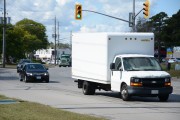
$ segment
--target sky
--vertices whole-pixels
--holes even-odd
[[[82,20],[75,20],[75,4],[82,4],[82,10],[91,10],[103,13],[117,17],[127,20],[129,19],[129,12],[133,12],[133,0],[6,0],[7,17],[11,17],[11,24],[14,24],[22,19],[27,18],[43,24],[46,28],[49,42],[54,42],[54,38],[52,38],[52,34],[54,34],[55,24],[55,16],[59,24],[60,42],[65,43],[70,43],[70,32],[108,32],[129,32],[131,29],[128,23],[122,21],[107,17],[98,14],[87,12],[83,12]],[[169,17],[177,13],[180,9],[180,0],[150,0],[150,17],[155,15],[161,12],[167,13]],[[143,7],[143,4],[146,0],[135,0],[135,10],[137,14]],[[0,0],[0,17],[3,17],[4,0]],[[137,17],[143,17],[142,11]]]

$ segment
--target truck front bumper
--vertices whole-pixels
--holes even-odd
[[[141,87],[128,87],[128,92],[130,95],[137,96],[154,96],[171,94],[173,91],[173,87],[171,86],[167,87],[155,88]]]

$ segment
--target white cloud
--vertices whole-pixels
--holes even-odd
[[[117,25],[119,24],[114,25],[110,25],[100,24],[98,25],[93,25],[89,26],[85,25],[80,28],[80,32],[128,32],[129,30],[129,28],[128,30],[126,26],[128,25],[123,24]]]
[[[47,33],[49,37],[49,40],[52,40],[52,37],[51,37],[54,32],[52,28],[54,27],[54,21],[55,15],[60,24],[60,31],[62,34],[62,38],[64,32],[69,32],[71,31],[76,32],[80,31],[81,32],[117,32],[130,31],[130,29],[128,23],[107,17],[93,13],[87,12],[83,12],[83,19],[79,21],[75,20],[74,17],[75,4],[78,3],[82,4],[83,11],[84,10],[91,10],[104,13],[110,15],[121,18],[127,20],[129,19],[129,12],[133,12],[133,0],[7,0],[7,5],[6,10],[7,8],[8,16],[12,18],[11,19],[13,24],[25,18],[31,19],[35,21],[39,22],[43,24],[47,27]],[[145,2],[145,0],[136,0],[136,13],[140,11],[143,7],[143,2]],[[155,6],[158,1],[156,0],[150,0],[151,6],[151,7]],[[3,0],[0,0],[0,8],[3,8]],[[138,17],[143,15],[141,12]],[[150,10],[153,11],[153,9]]]

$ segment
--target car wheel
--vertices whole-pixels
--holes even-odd
[[[121,89],[121,97],[123,100],[124,101],[128,101],[130,98],[130,96],[128,92],[127,86],[128,85],[124,84]]]
[[[19,73],[19,80],[22,81],[23,81],[22,77]]]
[[[24,80],[27,84],[28,81],[27,76],[25,74]]]
[[[169,94],[165,95],[159,95],[159,97],[158,95],[159,101],[164,102],[168,100],[169,96]]]
[[[49,83],[49,80],[44,81],[47,83]]]

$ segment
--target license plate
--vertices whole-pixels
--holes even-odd
[[[36,79],[41,79],[41,76],[37,76]]]
[[[157,90],[151,90],[151,94],[158,94],[160,92]]]

